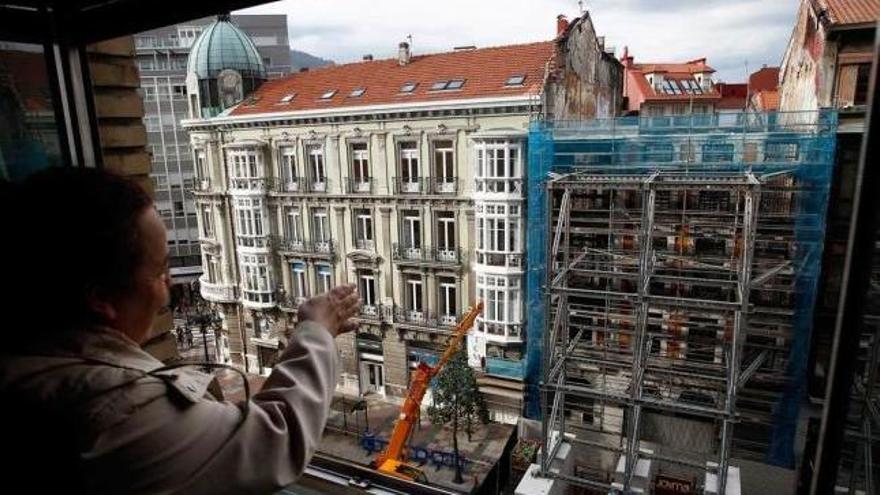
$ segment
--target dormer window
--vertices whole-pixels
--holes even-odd
[[[509,87],[514,86],[524,86],[524,81],[526,77],[525,75],[512,75],[506,80],[505,85]]]
[[[417,86],[417,83],[413,82],[408,82],[403,84],[400,88],[400,93],[413,93]]]
[[[286,104],[293,100],[295,98],[296,94],[297,93],[290,93],[281,98],[280,103]]]
[[[363,95],[366,91],[366,88],[362,87],[360,87],[352,90],[349,96],[352,97],[359,97]]]
[[[322,94],[320,98],[323,100],[328,100],[332,98],[337,92],[337,90],[333,89],[331,89]]]

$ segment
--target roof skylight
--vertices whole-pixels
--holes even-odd
[[[505,86],[522,86],[526,77],[525,75],[511,75],[505,83]]]
[[[349,96],[352,97],[359,97],[363,95],[366,91],[366,88],[362,87],[359,87],[352,90]]]
[[[320,98],[323,99],[330,99],[336,94],[337,90],[333,89],[331,89],[322,94]]]

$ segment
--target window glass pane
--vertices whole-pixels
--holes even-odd
[[[0,179],[19,181],[40,170],[63,164],[59,134],[54,112],[55,104],[52,97],[43,49],[40,45],[17,43],[0,42],[0,109]]]

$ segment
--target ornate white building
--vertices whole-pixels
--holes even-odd
[[[200,285],[203,297],[219,305],[224,316],[221,344],[225,358],[253,372],[269,372],[284,328],[294,325],[298,303],[339,283],[356,283],[364,303],[358,332],[338,338],[344,371],[339,386],[345,393],[405,395],[410,371],[418,362],[436,360],[459,317],[480,298],[487,304],[467,342],[470,361],[479,371],[492,416],[501,421],[514,421],[521,414],[524,344],[523,287],[526,149],[529,121],[544,109],[542,98],[547,82],[557,74],[560,40],[537,43],[413,56],[406,43],[401,43],[398,58],[326,67],[267,82],[228,109],[223,98],[203,92],[218,90],[235,95],[241,78],[224,71],[224,82],[199,81],[191,119],[184,124],[190,132],[198,179],[195,192],[205,270]],[[218,102],[207,117],[197,102]]]

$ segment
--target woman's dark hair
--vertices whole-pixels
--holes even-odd
[[[90,307],[89,300],[92,296],[107,298],[129,291],[144,255],[137,220],[144,210],[152,205],[152,199],[137,183],[106,171],[81,168],[54,168],[35,174],[19,185],[7,185],[0,190],[5,223],[2,262],[11,268],[11,287],[15,292],[12,310],[29,316],[28,332],[61,330],[101,322]]]

